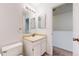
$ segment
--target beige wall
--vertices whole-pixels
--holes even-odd
[[[19,23],[21,19],[22,21],[22,11],[21,4],[11,4],[13,3],[10,4],[6,3],[8,4],[4,3],[6,4],[0,4],[0,46],[4,45],[18,41],[22,40],[21,39],[20,36],[21,32],[19,32],[19,28],[20,24]]]

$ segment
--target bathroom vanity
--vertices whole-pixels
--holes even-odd
[[[43,55],[46,51],[46,36],[44,35],[31,35],[29,36],[24,36],[23,38],[24,50],[24,55],[31,56],[39,56]]]
[[[46,34],[42,34],[44,33],[40,34],[36,33],[37,28],[40,29],[45,29],[46,27],[46,18],[45,20],[46,16],[47,15],[37,15],[37,12],[33,9],[32,9],[28,6],[26,6],[25,10],[24,8],[23,21],[23,46],[24,50],[23,51],[25,56],[39,56],[43,55],[46,51],[46,36],[47,38]],[[27,11],[26,12],[26,10],[27,10]],[[33,11],[30,11],[31,10]],[[33,34],[32,35],[32,33],[33,33]],[[25,35],[24,36],[24,34],[25,34]]]

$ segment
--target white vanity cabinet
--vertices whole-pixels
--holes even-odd
[[[41,49],[42,47],[41,51],[41,55],[43,55],[46,51],[46,39],[42,39],[44,40],[41,40]]]
[[[24,54],[27,56],[39,56],[43,55],[46,51],[46,38],[44,38],[34,41],[30,41],[26,39],[23,40],[24,44]]]

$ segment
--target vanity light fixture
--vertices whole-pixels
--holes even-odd
[[[25,9],[33,13],[36,13],[34,10],[29,7],[26,6]]]

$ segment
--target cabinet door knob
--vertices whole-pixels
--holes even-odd
[[[77,38],[73,38],[73,41],[75,41],[79,42],[79,39]]]

